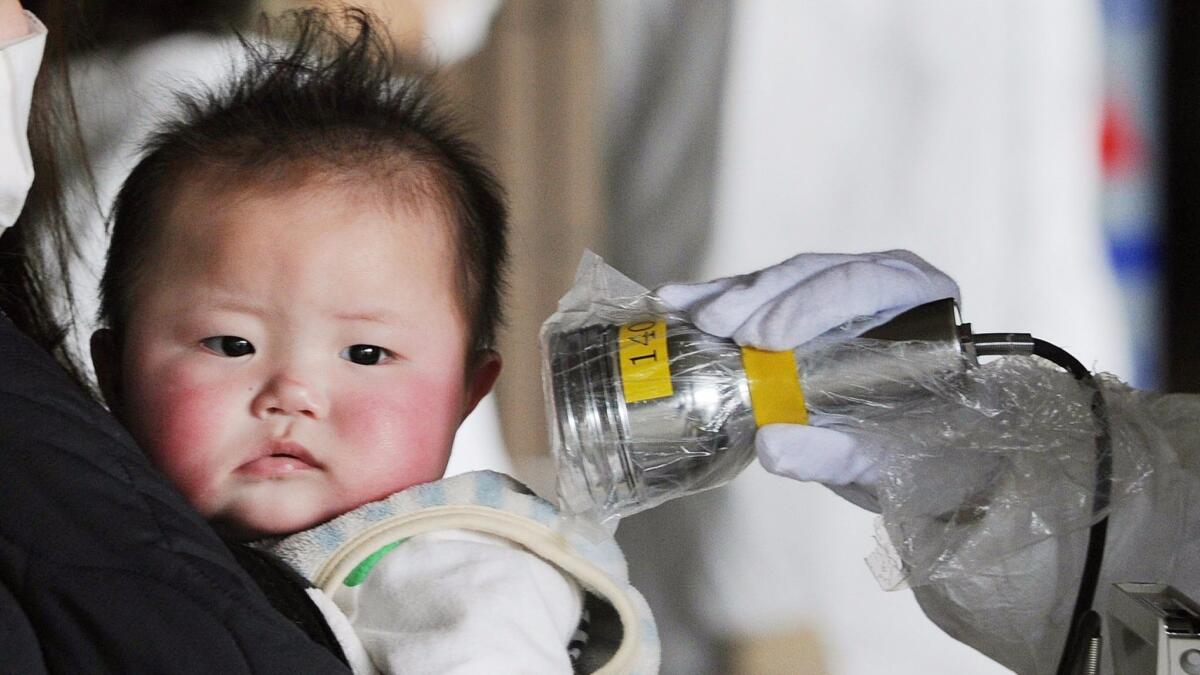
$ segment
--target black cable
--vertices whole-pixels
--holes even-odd
[[[1110,425],[1106,403],[1100,386],[1090,371],[1066,351],[1046,341],[1021,333],[974,334],[971,339],[978,356],[1022,355],[1034,355],[1047,360],[1065,369],[1083,385],[1092,390],[1091,411],[1096,424],[1095,444],[1096,450],[1095,484],[1092,508],[1094,518],[1102,513],[1110,506],[1112,483],[1112,445]],[[1085,661],[1093,642],[1100,637],[1101,623],[1099,614],[1092,609],[1098,585],[1107,535],[1107,515],[1100,518],[1091,526],[1084,567],[1067,637],[1057,670],[1057,675],[1076,675]]]
[[[1057,671],[1057,675],[1073,675],[1078,672],[1081,658],[1086,654],[1090,641],[1100,636],[1101,624],[1099,615],[1093,608],[1106,543],[1108,518],[1106,514],[1091,526],[1083,572],[1072,615],[1071,625]],[[1033,354],[1064,368],[1086,387],[1092,390],[1091,411],[1097,426],[1095,437],[1096,452],[1095,485],[1092,508],[1093,516],[1101,515],[1110,506],[1112,483],[1112,439],[1107,407],[1100,385],[1090,371],[1066,351],[1044,340],[1033,338]]]

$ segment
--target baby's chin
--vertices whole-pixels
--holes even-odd
[[[273,538],[280,538],[315,527],[335,517],[337,513],[325,514],[309,513],[249,513],[219,514],[208,517],[212,526],[223,539],[240,542],[247,542]]]
[[[310,483],[281,483],[270,481],[253,485],[250,490],[232,492],[232,498],[210,504],[208,509],[199,498],[193,502],[218,533],[226,540],[244,542],[283,537],[316,527],[354,509],[375,501],[416,484],[411,482],[388,486],[381,493],[339,494],[312,488]]]

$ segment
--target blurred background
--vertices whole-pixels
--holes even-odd
[[[441,68],[442,83],[507,187],[514,220],[510,318],[501,346],[506,366],[497,391],[458,436],[452,469],[488,467],[510,471],[545,495],[555,494],[539,378],[538,329],[568,286],[585,247],[646,286],[747,272],[805,251],[913,250],[960,281],[964,316],[979,332],[1026,331],[1060,344],[1088,364],[1144,388],[1200,391],[1200,351],[1195,348],[1200,286],[1193,282],[1200,246],[1200,152],[1200,48],[1193,46],[1200,7],[1152,0],[958,0],[742,0],[370,0],[362,3],[387,21],[400,49]],[[819,488],[774,478],[753,467],[731,485],[624,520],[619,532],[633,579],[655,608],[664,642],[663,673],[997,673],[1001,669],[925,621],[910,594],[880,592],[862,559],[874,548],[872,517]],[[231,26],[252,31],[257,16],[320,3],[298,0],[144,1],[81,2],[72,76],[98,194],[77,198],[81,222],[88,223],[92,265],[81,268],[76,291],[87,310],[104,246],[103,217],[145,134],[172,107],[170,89],[227,76]]]

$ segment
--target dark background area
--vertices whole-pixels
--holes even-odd
[[[1163,196],[1165,231],[1163,239],[1164,250],[1166,321],[1164,342],[1166,363],[1164,382],[1167,391],[1200,392],[1200,254],[1200,123],[1200,3],[1190,0],[1169,0],[1163,7],[1165,77],[1163,91],[1164,138],[1163,147]]]
[[[103,46],[128,47],[170,33],[188,30],[222,30],[241,23],[250,16],[254,5],[253,0],[71,0],[55,2],[44,0],[22,0],[22,4],[50,26],[69,28],[69,48],[73,51],[85,51]],[[66,15],[62,21],[56,14],[60,12]]]

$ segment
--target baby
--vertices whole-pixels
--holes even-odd
[[[156,134],[116,200],[109,257],[101,286],[102,329],[92,337],[93,358],[104,398],[157,466],[224,537],[244,541],[291,536],[443,475],[457,427],[493,386],[502,365],[494,347],[506,255],[506,214],[500,190],[471,147],[454,132],[419,79],[396,79],[387,48],[364,17],[351,13],[349,38],[317,13],[301,14],[295,46],[286,54],[250,48],[248,69],[225,92],[185,101],[185,117]],[[377,669],[408,672],[571,672],[569,645],[582,617],[581,589],[556,566],[497,537],[446,529],[384,546],[336,595]]]

